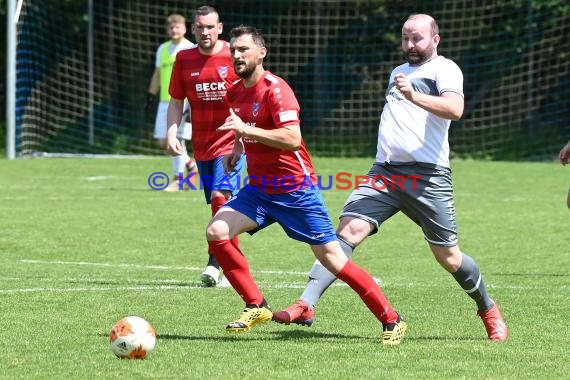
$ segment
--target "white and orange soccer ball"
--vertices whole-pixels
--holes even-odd
[[[125,359],[145,359],[149,353],[153,351],[156,343],[156,333],[152,325],[143,318],[136,316],[127,316],[116,323],[111,330],[109,336],[111,350],[117,357]]]

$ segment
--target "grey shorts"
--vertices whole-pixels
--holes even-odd
[[[454,246],[458,244],[457,230],[450,169],[419,164],[412,164],[396,165],[375,163],[368,173],[369,181],[353,191],[347,200],[339,217],[349,216],[367,221],[375,226],[371,235],[377,232],[382,223],[397,213],[401,211],[422,228],[426,240],[430,243],[440,246]]]

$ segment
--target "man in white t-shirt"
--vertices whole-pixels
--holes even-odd
[[[368,236],[377,233],[381,224],[400,211],[421,227],[425,238],[437,262],[448,271],[465,291],[475,302],[489,339],[496,341],[507,340],[508,330],[497,305],[488,295],[478,266],[473,259],[459,250],[449,157],[448,131],[452,120],[458,120],[463,114],[464,107],[462,71],[454,62],[437,54],[437,48],[440,41],[439,28],[434,18],[425,14],[413,14],[405,22],[402,29],[402,49],[408,61],[395,68],[391,73],[386,94],[386,103],[382,111],[379,129],[376,161],[368,173],[368,180],[352,193],[347,200],[341,213],[337,234],[344,252],[348,257],[352,255],[354,248]],[[314,309],[319,298],[335,279],[317,260],[309,274],[309,282],[299,300],[288,308],[273,315],[275,321],[287,324],[291,323],[311,325],[315,314]],[[398,344],[405,332],[392,344]]]
[[[186,32],[186,27],[185,18],[179,14],[171,14],[167,19],[168,32],[170,39],[159,46],[156,52],[155,63],[155,69],[152,76],[148,91],[145,109],[148,111],[154,104],[158,93],[159,101],[155,122],[154,137],[162,149],[166,149],[167,111],[170,99],[169,90],[170,79],[176,55],[180,50],[187,49],[195,45],[184,37]],[[189,107],[186,103],[184,112],[177,135],[183,148],[182,154],[171,157],[172,165],[173,179],[165,191],[171,192],[178,191],[179,187],[178,179],[180,173],[196,171],[196,165],[193,159],[190,158],[187,152],[185,141],[190,141],[192,137],[192,126],[189,114]]]

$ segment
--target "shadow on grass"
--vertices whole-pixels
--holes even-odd
[[[331,334],[327,336],[322,336],[318,337],[314,336],[296,337],[287,336],[286,334],[272,337],[268,337],[266,334],[262,335],[249,335],[235,334],[224,336],[193,336],[171,335],[165,334],[167,335],[160,335],[156,338],[163,339],[197,341],[215,341],[224,342],[245,341],[266,341],[270,340],[281,341],[305,341],[317,339],[334,340],[340,340],[344,341],[351,340],[357,340],[361,341],[371,339],[360,336],[354,336],[350,337],[336,334]]]
[[[419,341],[417,342],[424,341],[445,341],[450,342],[454,341],[463,342],[469,342],[467,341],[474,342],[486,341],[490,340],[483,336],[479,337],[469,336],[456,336],[452,337],[438,336],[422,336],[410,337],[406,336],[404,341],[410,340]]]
[[[570,274],[566,273],[514,273],[494,272],[489,272],[488,275],[498,276],[529,277],[570,277]]]
[[[265,341],[269,340],[288,341],[308,341],[315,340],[334,341],[338,340],[347,341],[379,341],[379,336],[369,335],[371,336],[353,335],[310,331],[294,330],[288,331],[283,330],[279,331],[261,331],[257,334],[247,333],[230,334],[223,336],[198,336],[174,334],[158,334],[156,339],[173,340],[196,341],[209,341],[230,342],[238,340],[241,341]],[[488,341],[487,337],[461,336],[448,337],[442,336],[405,336],[404,345],[406,341],[429,342],[441,341],[474,342]],[[97,333],[101,337],[108,337],[109,333]]]
[[[334,340],[356,340],[360,341],[367,340],[375,340],[375,337],[366,337],[358,335],[350,335],[334,333],[326,333],[318,332],[293,330],[295,331],[258,331],[262,334],[241,333],[235,334],[229,334],[225,336],[198,336],[174,334],[158,334],[156,339],[173,340],[200,341],[220,341],[225,342],[236,341],[236,339],[244,341],[291,340],[309,340],[313,339]],[[101,337],[108,337],[109,333],[97,333]]]
[[[156,289],[165,288],[177,288],[200,289],[228,289],[221,287],[206,287],[200,282],[183,282],[163,281],[159,280],[153,281],[127,281],[119,279],[115,280],[99,280],[95,281],[73,280],[61,281],[63,282],[73,284],[98,285],[102,286],[109,285],[116,285],[136,287],[155,287]]]

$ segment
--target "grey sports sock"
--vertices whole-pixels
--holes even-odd
[[[316,260],[309,274],[309,280],[300,298],[302,300],[308,304],[311,308],[315,308],[318,301],[327,288],[336,280],[336,277],[331,273],[317,260]],[[341,247],[345,255],[350,259],[353,253],[355,246],[345,240],[337,235]]]
[[[455,279],[466,292],[476,303],[479,310],[484,311],[492,307],[494,303],[488,295],[478,266],[472,258],[466,254],[462,254],[462,263],[458,271],[452,274]]]

